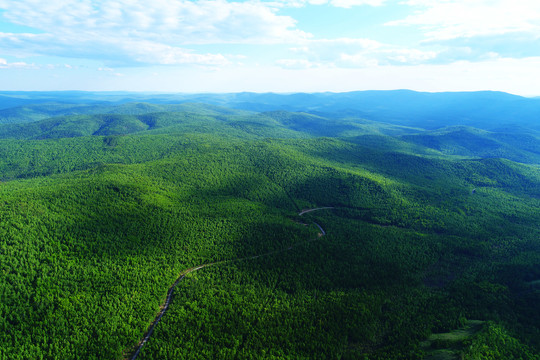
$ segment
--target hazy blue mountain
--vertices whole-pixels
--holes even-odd
[[[441,152],[448,155],[456,155],[477,157],[484,158],[504,158],[519,162],[530,163],[540,163],[540,138],[527,134],[518,134],[510,133],[492,132],[464,126],[455,126],[432,131],[426,131],[421,133],[410,135],[404,135],[400,137],[401,139],[414,144],[430,148]]]
[[[303,112],[274,111],[257,113],[210,105],[187,103],[174,105],[141,103],[129,103],[125,104],[104,106],[43,104],[0,110],[0,114],[12,116],[13,122],[0,124],[0,138],[37,139],[87,136],[92,135],[124,135],[144,131],[179,133],[177,132],[212,132],[219,128],[227,132],[233,128],[250,136],[275,138],[284,137],[352,137],[364,135],[389,135],[393,136],[420,133],[423,129],[402,126],[355,118],[347,118],[341,119],[321,116]]]
[[[41,139],[95,136],[125,135],[144,132],[164,134],[211,133],[219,132],[243,138],[299,138],[322,137],[339,138],[368,147],[400,152],[411,152],[432,156],[451,155],[470,158],[504,158],[523,163],[540,164],[540,138],[533,129],[529,133],[522,127],[518,132],[490,131],[462,125],[446,127],[435,130],[429,130],[349,117],[343,119],[328,117],[302,112],[274,111],[255,113],[236,110],[216,106],[189,103],[172,105],[140,103],[129,103],[111,106],[63,106],[37,105],[33,107],[15,108],[20,110],[27,109],[22,114],[36,116],[37,112],[32,113],[30,109],[46,109],[51,113],[77,113],[73,115],[57,116],[31,122],[20,123],[0,124],[0,139]]]
[[[423,93],[406,90],[390,91],[363,91],[343,93],[305,93],[285,94],[263,93],[197,94],[170,94],[111,92],[0,92],[0,125],[0,138],[34,139],[72,137],[91,135],[122,135],[145,131],[160,132],[189,132],[208,133],[218,129],[228,132],[234,130],[235,136],[260,138],[332,137],[346,138],[355,143],[364,143],[377,148],[395,147],[408,150],[413,145],[416,153],[452,155],[481,158],[499,157],[527,163],[540,163],[540,99],[522,97],[500,92]]]
[[[0,92],[0,108],[11,108],[29,104],[28,102],[40,103],[44,102],[66,104],[117,105],[133,102],[144,102],[154,104],[173,104],[197,102],[259,112],[284,110],[298,112],[306,112],[331,118],[355,117],[401,125],[433,129],[449,126],[464,125],[489,130],[502,127],[522,127],[540,131],[540,98],[527,98],[500,92],[459,92],[425,93],[406,90],[394,90],[392,91],[362,91],[342,93],[304,93],[286,94],[264,93],[200,94],[157,94],[151,93],[107,92]]]
[[[8,96],[2,95],[0,93],[0,109],[2,109],[20,106],[26,105],[34,103],[34,101],[28,99],[24,99],[12,96]]]
[[[124,112],[58,116],[32,122],[5,124],[0,124],[0,139],[44,139],[89,136],[125,135],[147,131],[154,133],[214,133],[233,134],[239,137],[280,137],[291,138],[308,136],[280,124],[267,116],[256,116],[246,112],[226,109],[221,112],[219,107],[193,104],[183,104],[171,107],[178,109],[187,109],[192,111],[167,111],[146,113],[146,111],[156,110],[155,105],[129,106],[122,105],[113,107]]]
[[[135,103],[125,103],[113,105],[107,104],[77,104],[55,103],[47,103],[33,104],[5,109],[0,110],[0,124],[11,124],[32,122],[54,117],[74,115],[118,114],[127,115],[140,115],[161,112],[177,112],[184,111],[195,112],[199,114],[212,115],[229,115],[233,114],[240,115],[250,114],[250,112],[222,107],[214,105],[189,103],[173,104],[159,104],[134,102]]]
[[[280,109],[291,111],[306,111],[317,114],[329,116],[353,116],[407,126],[412,126],[430,129],[456,125],[465,125],[485,129],[491,129],[505,125],[522,126],[528,128],[540,129],[540,100],[528,98],[497,92],[426,93],[422,93],[405,90],[395,91],[367,91],[343,93],[297,94],[286,95],[268,94],[238,94],[235,100],[227,105],[257,111],[266,111]]]

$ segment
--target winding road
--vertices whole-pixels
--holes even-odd
[[[302,216],[303,214],[315,211],[323,210],[328,209],[332,209],[335,207],[321,207],[319,208],[315,208],[302,210],[298,215]]]
[[[229,262],[235,262],[253,259],[286,251],[289,251],[298,246],[316,240],[315,238],[301,243],[297,243],[286,248],[262,254],[235,259],[231,260],[227,260],[211,263],[201,265],[187,269],[180,273],[180,274],[176,281],[170,286],[164,303],[160,306],[160,310],[155,318],[150,325],[142,340],[130,351],[125,353],[123,359],[135,360],[144,346],[152,336],[155,326],[157,326],[168,309],[173,292],[178,283],[186,277],[189,273],[194,272],[203,268]],[[333,209],[333,207],[321,207],[319,208],[307,209],[300,211],[298,215],[301,216],[310,212],[328,209]],[[321,232],[320,232],[319,237],[327,234],[318,223],[314,222],[312,223],[317,226]]]

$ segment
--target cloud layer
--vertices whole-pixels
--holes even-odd
[[[39,34],[0,33],[0,49],[20,55],[49,55],[73,57],[96,57],[112,63],[128,65],[132,63],[176,64],[194,63],[207,65],[228,63],[223,54],[198,54],[188,48],[191,44],[225,44],[229,43],[258,44],[286,43],[308,38],[309,34],[296,29],[294,18],[276,15],[277,9],[259,2],[228,2],[224,0],[196,1],[170,0],[155,0],[150,2],[142,0],[95,1],[83,0],[60,0],[38,3],[33,0],[0,0],[0,8],[4,10],[4,17],[11,22],[40,30]]]
[[[0,68],[21,71],[28,69],[70,69],[64,63],[87,61],[101,69],[100,74],[135,74],[127,68],[137,69],[154,67],[200,69],[215,71],[249,68],[279,68],[285,71],[359,70],[404,68],[472,63],[517,64],[511,60],[536,61],[540,56],[540,3],[536,0],[217,0],[56,0],[0,0],[0,19],[5,24],[19,25],[3,29],[0,20]],[[324,26],[335,24],[341,33],[320,27],[315,30],[318,22],[313,16],[325,16]],[[338,26],[345,11],[349,17],[346,25]],[[51,57],[59,59],[60,65],[46,65]],[[72,73],[83,67],[73,66]],[[409,33],[416,34],[407,39]]]
[[[495,57],[522,58],[540,55],[540,2],[533,0],[448,0],[444,1],[426,0],[408,0],[403,3],[410,5],[416,9],[415,13],[410,15],[403,19],[389,22],[385,25],[394,26],[407,26],[419,28],[425,33],[425,39],[423,45],[430,46],[441,45],[444,49],[438,58],[439,62],[449,62],[462,59],[476,61]]]
[[[5,59],[4,58],[0,58],[0,69],[28,69],[35,69],[38,67],[34,64],[30,64],[23,62],[9,62]]]

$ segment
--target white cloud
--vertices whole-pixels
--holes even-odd
[[[294,0],[296,1],[276,0],[278,1],[271,2],[274,6],[279,7],[302,7],[308,5],[329,5],[337,7],[346,8],[350,8],[356,6],[381,6],[385,4],[388,0]]]
[[[276,15],[277,9],[259,1],[235,2],[228,2],[224,0],[200,0],[196,1],[176,0],[119,0],[115,1],[101,0],[58,0],[50,2],[42,2],[37,6],[34,0],[0,0],[0,8],[4,9],[4,17],[13,22],[38,29],[48,33],[59,35],[68,32],[74,32],[84,37],[102,37],[106,36],[140,38],[179,45],[213,43],[265,43],[286,42],[310,36],[295,28],[295,20],[288,16]]]
[[[350,8],[354,6],[368,5],[371,6],[379,6],[383,5],[386,1],[387,0],[330,0],[330,4],[337,7]]]
[[[305,59],[281,59],[276,61],[276,65],[277,65],[282,68],[289,69],[307,69],[309,68],[316,67],[316,65],[309,61]]]
[[[30,64],[23,62],[9,62],[5,59],[4,58],[0,58],[0,69],[8,69],[19,68],[32,69],[36,69],[39,67],[34,64]]]
[[[405,4],[415,7],[416,11],[404,19],[388,22],[387,26],[410,26],[417,27],[424,32],[425,38],[422,44],[426,46],[437,46],[442,48],[434,61],[441,63],[463,60],[482,61],[493,58],[521,58],[532,57],[540,55],[540,2],[535,0],[406,0]]]
[[[223,65],[229,63],[225,56],[218,54],[198,54],[188,49],[178,47],[142,39],[124,38],[120,37],[100,38],[93,39],[80,37],[75,34],[56,37],[51,34],[0,34],[0,47],[5,48],[4,52],[19,56],[46,55],[76,58],[97,58],[113,65],[159,64],[163,65],[186,64],[211,65]]]
[[[189,64],[210,65],[225,65],[230,62],[221,54],[197,54],[190,50],[167,45],[149,41],[130,41],[126,40],[117,46],[122,48],[123,52],[136,61],[140,63],[149,63],[165,65]]]
[[[376,67],[379,65],[379,61],[374,57],[368,56],[367,54],[361,53],[351,54],[341,53],[337,59],[334,62],[338,67],[343,68],[357,68]]]
[[[441,1],[427,0],[407,0],[405,4],[420,7],[414,14],[409,16],[404,19],[390,22],[386,25],[407,25],[418,26],[425,31],[429,40],[444,40],[477,36],[496,35],[511,33],[529,33],[540,34],[540,3],[536,0],[445,0]]]
[[[4,10],[3,17],[9,21],[39,30],[41,34],[26,34],[0,33],[0,49],[6,53],[14,53],[18,56],[45,55],[92,58],[103,60],[112,64],[130,65],[143,63],[162,64],[188,64],[221,65],[229,62],[223,54],[201,54],[189,49],[189,45],[214,44],[261,44],[290,43],[309,38],[310,34],[297,30],[295,20],[288,16],[277,15],[278,9],[260,1],[230,2],[223,0],[154,0],[150,2],[143,0],[58,0],[39,3],[35,0],[0,0],[0,8]]]
[[[437,52],[434,51],[413,49],[386,44],[370,39],[342,38],[336,39],[324,39],[308,40],[302,43],[301,46],[290,48],[291,53],[296,57],[293,59],[283,59],[275,63],[286,68],[297,67],[303,64],[309,64],[309,67],[317,67],[326,66],[342,68],[358,68],[393,65],[415,65],[431,61],[437,57]]]
[[[434,51],[424,51],[416,49],[400,48],[391,49],[382,51],[382,54],[384,54],[388,60],[389,63],[396,64],[408,64],[406,65],[419,64],[429,62],[437,57],[438,53]]]

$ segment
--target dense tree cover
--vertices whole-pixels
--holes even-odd
[[[492,157],[498,157],[526,163],[538,163],[540,152],[540,142],[538,138],[525,132],[514,133],[498,132],[490,132],[462,126],[460,127],[452,127],[410,135],[405,135],[400,138],[403,140],[437,150],[447,154],[467,156]]]
[[[332,215],[312,214],[325,228],[328,235],[316,241],[282,254],[235,264],[224,264],[201,270],[182,282],[176,292],[170,311],[156,330],[151,341],[141,353],[143,359],[192,358],[203,356],[209,358],[366,358],[375,359],[405,358],[418,359],[425,353],[419,345],[431,332],[445,331],[458,327],[465,318],[491,319],[507,324],[517,331],[528,329],[520,335],[528,346],[516,340],[506,348],[503,341],[497,345],[501,354],[523,350],[521,358],[532,358],[538,348],[538,319],[525,319],[534,311],[534,301],[523,306],[522,293],[510,291],[511,283],[525,285],[538,263],[538,231],[527,238],[528,246],[537,246],[526,253],[530,260],[521,262],[521,269],[505,270],[507,277],[503,280],[499,271],[509,259],[501,259],[500,250],[492,249],[499,244],[471,244],[471,237],[460,237],[393,227],[386,227],[347,217],[346,212],[334,209]],[[489,347],[483,334],[469,340],[471,359],[475,351]],[[530,293],[528,301],[537,300],[539,295]],[[513,263],[523,255],[514,253]]]
[[[468,347],[464,352],[464,359],[484,359],[488,360],[495,359],[540,359],[540,354],[510,335],[502,326],[490,323],[483,330]]]
[[[139,356],[150,359],[179,358],[368,358],[373,359],[418,358],[424,355],[420,343],[432,333],[458,328],[467,318],[487,321],[484,329],[469,339],[463,356],[492,358],[533,357],[540,352],[540,319],[536,308],[540,295],[534,284],[540,279],[540,174],[536,165],[525,165],[502,159],[462,159],[426,149],[420,155],[412,152],[420,145],[393,147],[394,141],[371,147],[378,137],[312,138],[323,126],[309,135],[289,128],[287,122],[303,128],[320,117],[274,113],[251,116],[241,114],[220,118],[214,114],[156,113],[151,114],[83,116],[69,125],[84,130],[80,135],[98,134],[94,128],[96,119],[134,119],[154,130],[123,136],[112,134],[41,140],[0,140],[0,358],[114,359],[133,349],[154,317],[168,289],[182,271],[196,265],[272,253],[262,257],[222,263],[190,274],[176,288],[170,308]],[[300,209],[332,205],[333,209],[297,216]],[[313,220],[320,224],[328,234],[319,238]]]
[[[75,115],[101,115],[105,114],[124,115],[142,115],[151,113],[172,112],[178,112],[182,111],[187,112],[196,113],[200,115],[235,115],[248,114],[249,112],[204,104],[191,103],[177,104],[159,104],[143,102],[131,102],[116,104],[111,104],[111,95],[104,102],[103,100],[92,103],[75,101],[74,103],[67,103],[58,98],[40,103],[33,103],[22,106],[17,106],[14,102],[7,108],[2,108],[2,98],[0,95],[0,124],[18,124],[40,121],[48,118]]]
[[[59,357],[64,358],[115,358],[141,336],[167,289],[179,272],[190,265],[271,251],[307,237],[309,233],[305,228],[284,216],[293,205],[276,199],[282,195],[282,190],[260,177],[250,176],[230,166],[234,157],[214,153],[215,159],[198,154],[199,163],[190,160],[191,167],[186,169],[181,162],[161,161],[140,166],[106,165],[72,175],[3,183],[0,189],[2,193],[2,280],[1,316],[2,320],[2,356],[17,358]],[[282,204],[283,211],[264,205],[265,200]],[[211,168],[215,178],[206,173]],[[238,191],[244,194],[230,195]],[[245,188],[252,183],[253,189]]]
[[[165,112],[140,115],[107,114],[66,116],[49,118],[35,122],[19,124],[10,124],[0,125],[0,138],[33,139],[42,139],[76,137],[95,135],[123,135],[167,127],[173,127],[168,132],[174,131],[207,133],[226,128],[228,132],[233,131],[230,127],[224,125],[218,118],[197,113],[181,112]]]
[[[43,139],[87,136],[91,135],[104,136],[124,135],[144,132],[159,133],[219,133],[238,138],[307,138],[321,136],[346,138],[350,141],[368,146],[431,155],[451,155],[473,158],[504,158],[520,162],[534,164],[540,163],[540,132],[528,128],[507,125],[488,131],[466,126],[451,126],[426,132],[423,128],[402,126],[408,124],[389,124],[341,114],[326,113],[322,116],[304,112],[270,111],[257,114],[205,104],[169,104],[129,103],[118,105],[94,104],[65,104],[51,103],[0,110],[0,139]]]

